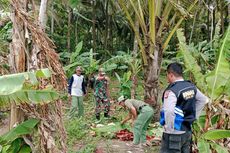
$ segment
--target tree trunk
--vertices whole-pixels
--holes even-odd
[[[159,120],[160,104],[158,101],[159,90],[158,86],[159,82],[160,69],[162,60],[162,49],[160,48],[160,44],[156,44],[153,58],[149,56],[147,60],[148,62],[149,63],[145,66],[144,67],[144,76],[145,84],[144,82],[145,92],[145,102],[151,105],[154,109],[154,121],[158,121]],[[147,47],[145,52],[149,52],[150,48],[151,47]]]
[[[93,0],[93,5],[92,20],[93,21],[92,24],[93,22],[92,28],[92,32],[93,46],[93,51],[95,54],[96,46],[96,0]]]
[[[41,28],[42,28],[43,31],[45,31],[46,24],[47,18],[46,9],[47,11],[47,0],[41,0],[41,2],[40,7],[38,20]]]
[[[46,11],[47,7],[47,0],[41,0],[40,6],[38,19],[39,25],[38,29],[39,28],[43,29],[41,30],[45,32],[46,29],[47,15]],[[29,63],[29,70],[32,70],[33,71],[38,69],[38,55],[40,51],[37,45],[34,45],[31,53],[31,59]]]
[[[11,72],[14,73],[25,72],[26,68],[26,64],[25,49],[25,28],[26,28],[24,24],[21,20],[16,20],[18,19],[14,16],[18,15],[14,9],[12,9],[11,18],[13,25],[12,39],[12,43],[10,45],[10,50],[9,63],[11,68]],[[23,112],[19,109],[15,103],[11,103],[11,108],[10,125],[10,129],[13,128],[14,125],[21,122],[22,121],[24,117]],[[20,0],[19,2],[23,7],[23,9],[26,13],[27,11],[27,6],[28,2],[25,0]]]
[[[108,48],[108,42],[109,28],[109,19],[108,8],[108,4],[109,0],[106,1],[106,5],[105,14],[106,12],[105,17],[106,22],[105,24],[105,28],[104,43],[104,49],[107,50]]]
[[[228,12],[227,19],[230,15],[230,2],[228,5]]]
[[[78,23],[77,25],[78,21],[78,16],[77,16],[75,21],[74,28],[75,42],[75,44],[78,44]]]
[[[134,98],[135,100],[136,96],[136,89],[138,85],[138,79],[136,75],[133,75],[131,79],[132,79],[132,83],[131,94],[131,98]],[[134,58],[136,58],[138,53],[138,49],[139,49],[138,43],[136,35],[134,35],[133,50],[133,52],[132,53]],[[137,19],[137,14],[135,17],[135,28],[138,33],[139,33],[139,23]]]
[[[67,49],[70,53],[71,51],[71,26],[72,12],[72,8],[68,7],[68,24],[67,39]]]
[[[208,41],[210,41],[210,37],[209,33],[210,29],[209,24],[210,26],[209,22],[210,22],[209,18],[210,14],[209,9],[207,9],[207,24],[206,22],[207,26],[207,32],[208,36],[207,34],[208,38]],[[209,7],[209,0],[207,0],[207,3]]]
[[[134,35],[134,39],[133,50],[133,55],[136,56],[138,52],[139,47],[138,46],[138,42],[136,36],[137,35]],[[137,19],[137,14],[135,17],[135,28],[137,31],[138,34],[139,32],[139,23]]]
[[[51,12],[52,10],[51,23],[51,34],[55,33],[54,32],[54,16],[53,18],[54,10],[54,4],[52,2],[52,7]]]
[[[220,1],[220,12],[221,26],[221,34],[224,34],[224,8],[222,3]]]

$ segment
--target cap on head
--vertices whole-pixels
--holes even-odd
[[[125,100],[125,97],[123,95],[119,97],[117,101],[119,102],[117,103],[119,103]]]
[[[104,70],[104,68],[100,68],[99,71],[102,75],[105,75],[106,74]]]
[[[82,70],[81,66],[77,66],[76,69],[76,71],[82,71]]]

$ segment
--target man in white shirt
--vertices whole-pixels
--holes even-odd
[[[82,70],[80,66],[79,65],[76,69],[76,73],[72,75],[71,79],[69,81],[68,92],[72,99],[71,108],[69,113],[70,117],[73,117],[75,115],[77,108],[78,110],[78,116],[81,117],[84,115],[83,98],[83,97],[86,93],[84,77],[85,76],[81,75]]]

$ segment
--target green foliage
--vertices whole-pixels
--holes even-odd
[[[1,153],[30,153],[31,151],[30,147],[26,144],[22,138],[24,136],[32,133],[35,127],[39,122],[39,120],[35,119],[30,119],[18,125],[14,128],[12,129],[7,133],[0,137],[0,143],[2,147],[2,150],[0,150]]]
[[[2,148],[2,151],[0,148],[0,152],[3,153],[31,153],[32,151],[29,145],[28,146],[22,138],[18,138],[14,140],[11,144],[6,146]]]
[[[0,95],[8,95],[16,92],[21,90],[22,89],[24,84],[27,83],[31,84],[32,85],[37,85],[38,83],[37,77],[38,78],[46,78],[50,77],[50,71],[47,69],[43,69],[35,72],[28,72],[13,74],[1,76],[0,77],[1,86],[3,86],[0,89]]]
[[[18,125],[14,128],[4,135],[0,137],[0,140],[1,144],[6,144],[10,143],[15,140],[15,139],[27,134],[30,134],[33,130],[35,126],[39,123],[39,120],[35,119],[30,119]]]
[[[13,102],[13,101],[17,103],[29,102],[36,103],[47,103],[59,98],[57,92],[53,91],[51,86],[49,86],[49,88],[41,90],[37,90],[38,80],[40,78],[49,78],[51,75],[49,70],[47,69],[42,69],[35,72],[27,72],[8,75],[0,76],[1,87],[0,90],[0,104],[1,106],[8,105],[8,103]]]
[[[78,44],[75,48],[75,52],[72,53],[70,59],[70,63],[73,63],[76,59],[78,55],[79,55],[82,49],[83,43],[83,41],[82,41],[79,43]]]
[[[0,0],[0,5],[1,3],[0,9],[4,10],[8,10],[9,8],[10,0]]]
[[[213,140],[226,138],[230,138],[230,130],[209,130],[211,131],[207,131],[203,136],[206,140]]]
[[[77,141],[82,139],[88,132],[87,129],[87,125],[84,119],[74,118],[70,120],[68,120],[68,124],[66,124],[66,128],[68,139],[68,144],[72,145],[73,144]]]
[[[92,52],[94,51],[91,48],[89,52],[85,52],[81,54],[80,54],[82,49],[83,43],[84,42],[80,42],[76,47],[75,52],[71,53],[63,53],[60,55],[62,58],[66,58],[70,60],[70,64],[64,67],[64,69],[66,72],[68,77],[70,77],[75,71],[76,66],[82,66],[86,75],[90,75],[98,70],[100,60],[95,60],[94,57],[97,54]]]
[[[69,3],[72,8],[73,8],[77,7],[80,1],[81,0],[69,0]]]
[[[197,63],[196,59],[194,58],[189,50],[189,48],[186,44],[185,38],[183,33],[182,30],[183,29],[178,29],[177,32],[177,37],[179,41],[180,51],[184,59],[185,65],[187,70],[193,73],[195,80],[196,83],[198,87],[204,90],[205,90],[204,76],[201,72],[201,68],[200,67]]]
[[[229,47],[230,35],[229,28],[228,28],[219,52],[218,60],[213,71],[207,70],[205,71],[210,71],[209,73],[203,74],[201,73],[201,69],[198,63],[199,58],[193,56],[195,56],[196,55],[192,54],[192,50],[195,50],[194,47],[186,45],[185,38],[183,34],[181,29],[178,29],[177,33],[178,41],[179,39],[180,53],[182,54],[185,64],[186,69],[193,74],[197,86],[204,91],[211,97],[211,99],[215,101],[218,98],[224,94],[229,95],[227,84],[228,84],[230,77],[230,65],[228,61],[227,62],[227,57],[229,54]]]
[[[102,62],[101,67],[105,68],[106,71],[118,70],[127,69],[128,67],[128,62],[130,62],[130,60],[131,56],[128,54],[124,54],[120,55],[114,56],[109,59],[103,63]]]
[[[205,140],[201,139],[202,140],[198,140],[198,146],[199,152],[204,153],[211,153],[209,142],[208,144]]]
[[[12,31],[12,23],[13,22],[9,21],[2,27],[1,22],[2,16],[3,18],[3,22],[4,20],[4,16],[8,16],[9,14],[9,12],[3,13],[0,11],[0,74],[1,73],[6,74],[3,72],[1,72],[3,69],[5,72],[9,72],[9,67],[7,61],[7,57],[6,59],[8,52],[9,54],[9,42],[11,41]],[[1,3],[2,7],[4,4]]]
[[[89,144],[85,146],[82,150],[76,152],[79,153],[94,153],[96,149],[96,144]]]
[[[209,73],[206,79],[211,93],[211,99],[213,100],[217,98],[223,93],[230,95],[230,93],[225,93],[225,86],[227,86],[227,84],[230,78],[230,65],[226,58],[226,56],[230,51],[229,52],[230,48],[230,27],[229,27],[224,38],[220,49],[218,58],[218,62],[216,63],[215,70]]]
[[[209,151],[211,150],[211,148],[215,150],[219,153],[220,152],[224,153],[227,151],[228,153],[227,148],[226,148],[217,144],[218,143],[213,143],[213,140],[216,140],[225,138],[229,138],[230,136],[230,130],[210,130],[205,133],[203,133],[202,129],[203,129],[205,125],[206,117],[205,115],[201,115],[199,119],[194,123],[193,124],[193,130],[195,137],[193,138],[197,141],[198,145],[198,148],[200,152]],[[217,122],[219,117],[220,116],[216,115],[211,118],[212,125],[216,125]]]
[[[215,143],[210,143],[212,148],[218,153],[229,153],[228,149]]]
[[[119,91],[120,96],[122,95],[126,97],[127,98],[131,98],[131,91],[132,81],[130,80],[131,78],[131,71],[129,71],[125,73],[124,74],[122,78],[116,73],[115,74],[120,84],[120,93]]]
[[[111,123],[107,125],[103,125],[100,127],[93,128],[93,129],[96,133],[97,134],[104,137],[108,137],[113,138],[115,133],[115,132],[119,131],[123,129],[127,129],[131,130],[131,127],[126,124],[122,125],[121,126],[120,122],[116,122],[112,124]]]
[[[179,39],[180,52],[184,60],[186,69],[193,74],[196,83],[199,88],[206,92],[211,98],[211,102],[214,104],[220,103],[226,94],[229,97],[230,93],[228,89],[230,76],[230,65],[228,61],[228,57],[230,48],[229,49],[230,39],[229,28],[228,28],[220,46],[220,48],[214,48],[215,51],[219,49],[217,62],[216,62],[214,70],[210,69],[210,68],[205,70],[206,75],[201,73],[201,68],[199,64],[199,59],[197,55],[193,54],[195,50],[199,50],[204,47],[199,47],[208,43],[204,42],[200,43],[197,49],[191,45],[190,46],[186,45],[185,38],[180,28],[177,32],[178,41]],[[211,148],[216,150],[213,144],[210,140],[215,140],[219,139],[228,138],[230,134],[228,130],[214,130],[203,133],[202,129],[204,128],[206,120],[206,115],[200,117],[198,121],[193,125],[194,129],[195,137],[197,139],[198,147],[200,152],[211,152]],[[213,127],[219,120],[219,115],[213,115],[211,119],[211,123]],[[222,152],[226,152],[226,148],[222,147]],[[214,61],[216,56],[214,55],[211,59]],[[212,64],[208,62],[203,58],[206,63]],[[215,37],[216,41],[219,39]],[[220,45],[215,44],[216,47]],[[215,146],[219,148],[222,146]],[[199,57],[205,57],[201,56]]]

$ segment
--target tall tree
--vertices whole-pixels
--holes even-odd
[[[119,5],[125,13],[128,20],[134,32],[139,44],[142,60],[143,61],[144,75],[145,101],[150,104],[155,108],[155,112],[156,120],[160,110],[158,101],[159,85],[159,79],[161,68],[163,52],[167,47],[169,42],[176,30],[181,24],[185,17],[188,17],[191,10],[197,2],[198,0],[191,1],[192,3],[188,2],[184,4],[184,3],[171,0],[164,2],[165,1],[150,0],[146,1],[136,0],[138,1],[126,0],[118,0]],[[140,26],[141,31],[139,33],[135,26],[134,16],[132,14],[133,11],[136,16]],[[176,18],[176,24],[170,24],[170,18]],[[170,27],[171,31],[168,34],[165,32],[167,27]],[[167,35],[167,37],[164,36]]]

